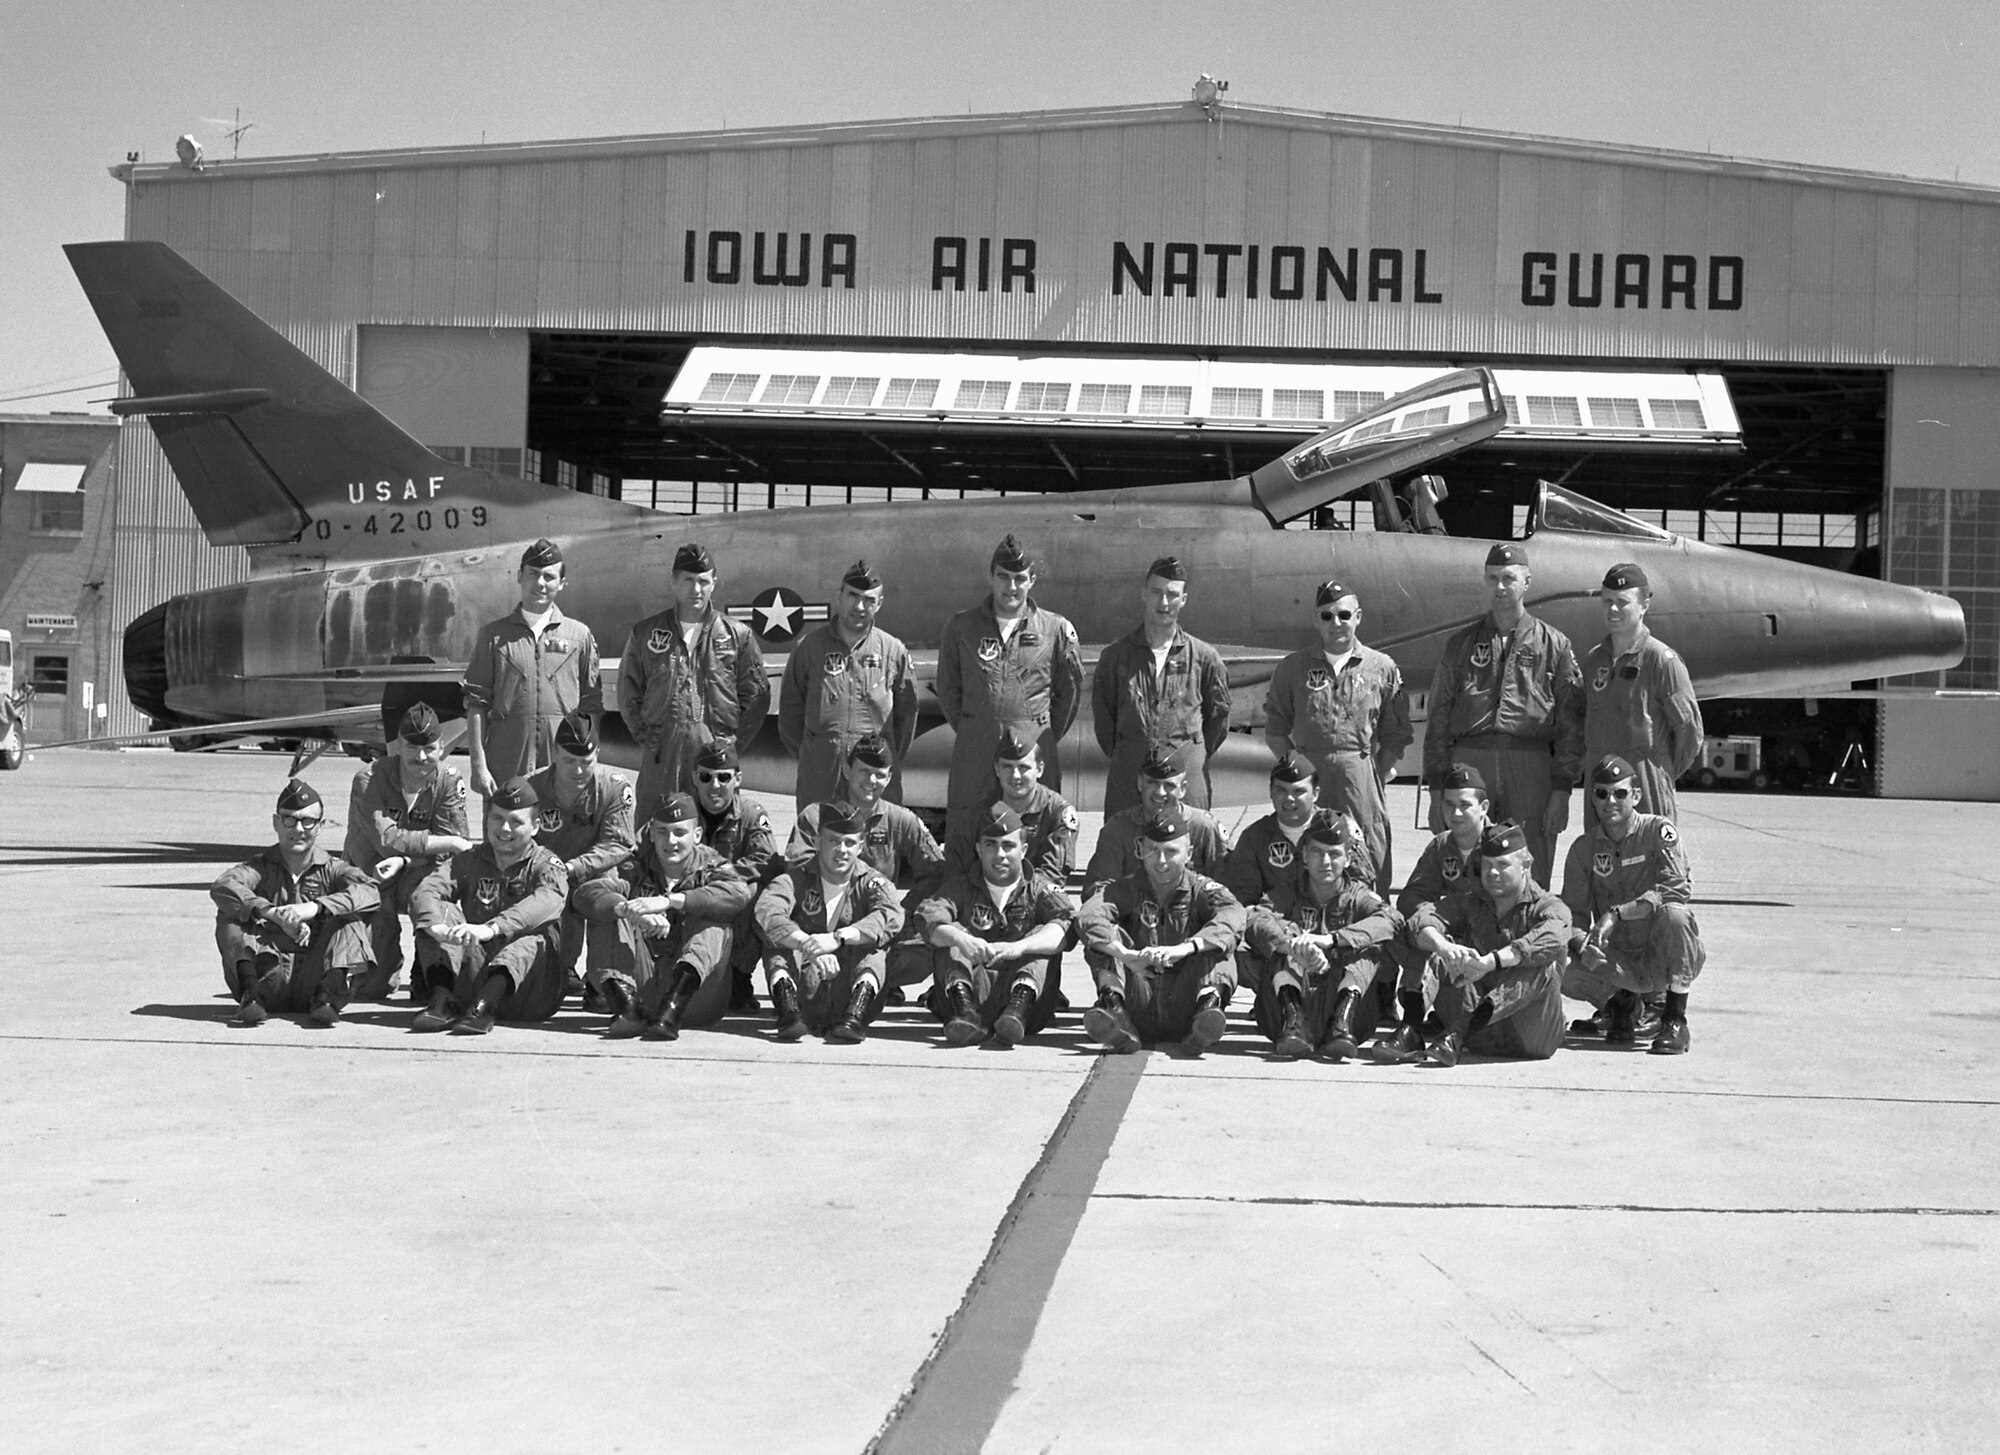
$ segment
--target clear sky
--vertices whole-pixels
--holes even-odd
[[[309,7],[294,0],[69,0],[9,7],[0,29],[0,411],[70,410],[109,393],[115,363],[58,249],[62,242],[122,236],[123,190],[105,171],[131,151],[165,161],[183,131],[226,158],[230,119],[240,107],[246,157],[1181,100],[1203,70],[1230,80],[1232,101],[1847,167],[2000,187],[2000,3],[1989,0],[1547,0],[1452,5],[1414,0],[1004,0],[810,0],[621,0],[574,6],[511,0],[353,0]]]

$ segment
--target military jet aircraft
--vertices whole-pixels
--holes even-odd
[[[148,419],[210,542],[249,551],[254,579],[174,598],[139,616],[124,634],[129,697],[162,731],[382,741],[384,712],[418,692],[450,708],[478,625],[512,609],[520,550],[539,535],[561,542],[569,573],[562,607],[616,651],[634,621],[669,604],[669,562],[681,541],[698,537],[721,563],[723,602],[750,616],[776,675],[785,651],[857,557],[873,560],[889,582],[880,625],[906,640],[927,672],[945,619],[981,596],[992,545],[1011,531],[1039,558],[1038,599],[1073,620],[1090,656],[1136,625],[1143,572],[1154,557],[1178,554],[1191,580],[1185,627],[1221,647],[1237,694],[1236,726],[1255,726],[1265,680],[1284,653],[1314,640],[1308,620],[1316,584],[1337,576],[1364,602],[1367,642],[1396,656],[1414,690],[1425,689],[1444,640],[1484,611],[1481,567],[1490,542],[1411,531],[1339,532],[1284,529],[1328,501],[1409,473],[1500,431],[1507,415],[1489,370],[1457,370],[1395,397],[1238,479],[1030,497],[749,511],[693,521],[461,466],[436,457],[166,246],[146,241],[71,245],[66,251],[134,389],[112,411]],[[1961,608],[1940,595],[1705,544],[1660,531],[1559,487],[1543,485],[1531,519],[1534,609],[1585,647],[1603,635],[1594,590],[1613,561],[1638,561],[1656,586],[1651,625],[1682,654],[1704,696],[1810,689],[1951,666],[1965,647]],[[1262,802],[1268,758],[1259,739],[1239,732],[1211,767],[1217,803]],[[927,710],[905,782],[910,802],[940,802],[950,737],[927,692]],[[1063,747],[1065,793],[1095,807],[1103,769],[1085,722]],[[792,769],[769,730],[747,764],[751,786],[789,792]]]

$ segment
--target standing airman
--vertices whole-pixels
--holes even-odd
[[[1009,731],[1037,746],[1051,789],[1062,786],[1056,748],[1076,718],[1082,687],[1081,655],[1075,629],[1065,617],[1041,608],[1030,594],[1037,580],[1037,566],[1011,533],[994,549],[989,568],[990,596],[981,604],[951,616],[940,635],[935,690],[946,721],[955,731],[948,790],[947,839],[973,827],[975,813],[990,788],[994,746]]]
[[[1446,828],[1440,781],[1450,765],[1459,761],[1479,770],[1487,787],[1493,818],[1518,821],[1529,840],[1537,882],[1547,888],[1553,866],[1553,847],[1568,823],[1571,793],[1581,770],[1583,715],[1580,672],[1569,637],[1526,610],[1523,604],[1532,578],[1526,547],[1505,541],[1492,547],[1483,566],[1489,609],[1479,621],[1453,635],[1444,646],[1430,687],[1423,778],[1432,790],[1429,826],[1434,833]]]
[[[1678,654],[1653,637],[1645,622],[1652,598],[1648,579],[1639,565],[1623,562],[1608,570],[1599,593],[1608,635],[1590,650],[1584,663],[1584,761],[1593,764],[1615,754],[1635,768],[1644,811],[1678,821],[1674,781],[1700,757],[1704,731],[1701,713],[1686,666]]]
[[[1186,573],[1177,557],[1165,555],[1149,566],[1142,590],[1142,625],[1104,648],[1091,680],[1095,739],[1109,761],[1102,806],[1107,818],[1139,803],[1138,771],[1142,760],[1155,746],[1164,745],[1175,753],[1188,777],[1186,799],[1202,809],[1210,802],[1207,762],[1228,737],[1230,694],[1226,667],[1215,648],[1180,629],[1179,620],[1188,598]]]
[[[700,543],[680,545],[671,566],[675,605],[635,623],[622,655],[617,697],[619,711],[642,752],[635,809],[638,822],[646,821],[664,795],[690,789],[692,762],[705,744],[716,741],[739,747],[753,741],[768,715],[770,692],[761,650],[750,629],[712,606],[720,580],[713,557]]]
[[[1288,655],[1276,668],[1266,695],[1266,742],[1280,759],[1296,749],[1315,764],[1322,803],[1329,811],[1349,813],[1361,827],[1366,845],[1366,863],[1379,895],[1387,896],[1392,874],[1390,827],[1384,785],[1413,736],[1399,668],[1391,658],[1359,642],[1362,608],[1353,591],[1330,579],[1317,588],[1314,601],[1320,644]]]
[[[227,987],[239,1002],[231,1024],[248,1027],[263,1024],[271,1010],[307,1012],[307,1025],[332,1026],[349,999],[349,985],[369,967],[368,921],[380,900],[376,882],[366,871],[321,848],[316,839],[325,817],[323,799],[310,785],[295,777],[279,793],[272,820],[277,842],[217,876],[210,891],[217,908],[216,939]]]
[[[789,656],[780,689],[778,720],[782,742],[799,759],[794,799],[799,810],[839,793],[840,772],[856,740],[868,734],[881,734],[891,749],[893,765],[886,797],[900,803],[900,764],[914,739],[918,704],[909,654],[902,641],[874,625],[885,595],[882,579],[866,561],[857,561],[843,576],[832,619],[799,639]]]
[[[499,782],[534,772],[552,761],[554,729],[566,715],[582,711],[595,725],[603,710],[598,647],[587,625],[565,617],[556,601],[565,584],[565,566],[560,548],[544,537],[525,550],[516,578],[520,599],[515,611],[481,627],[467,663],[463,685],[472,789],[489,797]]]

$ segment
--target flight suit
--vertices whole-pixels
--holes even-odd
[[[1447,640],[1431,683],[1422,780],[1435,788],[1454,761],[1478,768],[1487,787],[1492,821],[1512,820],[1520,824],[1528,841],[1537,881],[1547,888],[1553,868],[1554,838],[1544,830],[1546,808],[1554,791],[1570,792],[1581,775],[1583,723],[1582,677],[1568,636],[1526,612],[1512,634],[1501,632],[1490,614]],[[1443,811],[1434,794],[1429,825],[1433,832],[1444,830]]]
[[[1583,763],[1587,768],[1608,755],[1619,755],[1637,771],[1642,810],[1678,821],[1674,781],[1701,756],[1704,729],[1700,709],[1684,661],[1641,624],[1633,650],[1613,660],[1608,638],[1591,648],[1584,663],[1584,722]]]
[[[862,862],[857,864],[837,910],[829,919],[816,856],[804,856],[789,863],[754,899],[753,913],[766,949],[767,987],[772,970],[789,971],[798,989],[801,1015],[809,1029],[820,1033],[843,1019],[857,985],[871,977],[879,987],[886,984],[886,948],[904,927],[905,912],[892,882]],[[805,958],[794,943],[799,933],[829,934],[843,927],[856,930],[861,940],[836,951],[832,966]],[[868,1015],[871,1020],[883,1001],[880,993],[871,998]]]
[[[860,859],[896,886],[900,893],[927,894],[946,872],[946,854],[914,812],[899,805],[879,800],[867,819]],[[888,971],[883,988],[921,983],[931,972],[930,947],[922,942],[917,925],[908,921],[886,950]],[[820,804],[816,802],[800,811],[784,853],[788,862],[816,851]]]
[[[271,1011],[307,1011],[329,968],[345,973],[349,984],[365,977],[370,961],[368,923],[381,898],[372,876],[344,859],[315,846],[303,871],[294,879],[275,843],[219,875],[209,890],[217,909],[215,936],[229,993],[241,1000],[247,988],[246,974],[258,987],[262,1004]],[[273,906],[318,904],[320,914],[305,926],[306,939],[300,943],[258,916]],[[328,996],[335,1011],[347,1004],[348,993]]]
[[[1409,925],[1419,907],[1439,902],[1453,894],[1479,892],[1479,858],[1477,838],[1470,849],[1460,849],[1448,830],[1434,834],[1425,845],[1396,900],[1396,909],[1406,924],[1391,949],[1400,967],[1399,991],[1422,993],[1428,1005],[1436,988],[1426,975],[1428,955],[1414,944]]]
[[[727,811],[719,816],[711,816],[697,801],[703,843],[733,863],[754,894],[782,865],[769,817],[761,805],[739,793]],[[761,949],[748,904],[730,925],[732,973],[748,980],[758,963]]]
[[[1565,1031],[1561,988],[1571,920],[1562,900],[1528,880],[1521,900],[1502,918],[1484,889],[1450,895],[1440,902],[1421,905],[1408,921],[1412,940],[1424,927],[1436,927],[1452,940],[1486,955],[1511,944],[1523,957],[1520,964],[1482,976],[1470,985],[1440,972],[1434,1009],[1446,1028],[1463,1034],[1465,1048],[1480,1054],[1521,1059],[1547,1059],[1561,1046]]]
[[[679,1022],[682,1027],[706,1026],[721,1020],[729,1005],[733,924],[749,910],[754,890],[731,861],[706,845],[696,845],[680,879],[666,879],[657,853],[650,844],[633,856],[577,886],[571,898],[595,924],[604,919],[616,926],[614,951],[601,969],[593,964],[593,974],[621,982],[646,1017],[656,1018],[674,987],[677,967],[689,967],[700,977],[700,987],[688,1001]],[[616,913],[625,902],[677,893],[685,895],[684,907],[671,916],[671,929],[666,935],[646,936]]]
[[[630,784],[612,769],[596,766],[576,805],[559,805],[554,767],[539,771],[529,779],[539,799],[538,844],[562,862],[570,894],[558,927],[557,964],[565,977],[575,971],[579,952],[585,952],[586,969],[604,969],[617,951],[619,926],[614,916],[586,911],[575,892],[584,883],[626,861],[637,849],[634,821],[635,792]]]
[[[1255,1011],[1260,1029],[1275,1043],[1282,1023],[1281,990],[1291,987],[1300,993],[1308,1040],[1316,1047],[1326,1038],[1339,992],[1350,989],[1360,995],[1352,1028],[1357,1044],[1371,1036],[1378,1021],[1390,1018],[1397,967],[1390,948],[1402,929],[1402,917],[1367,886],[1344,879],[1332,899],[1322,903],[1315,897],[1308,872],[1301,864],[1248,911],[1245,934],[1246,962],[1255,962],[1258,971]],[[1301,933],[1334,935],[1335,945],[1323,951],[1329,967],[1309,980],[1290,963],[1288,952]]]
[[[382,999],[402,976],[403,962],[400,921],[418,884],[441,862],[416,853],[424,835],[470,838],[466,784],[450,766],[440,763],[430,780],[414,795],[406,798],[401,787],[400,763],[393,757],[376,761],[357,772],[351,784],[344,849],[347,860],[368,873],[386,857],[405,857],[406,865],[393,879],[380,885],[381,897],[370,926],[373,965],[364,982],[351,988],[354,1000]]]
[[[1086,901],[1104,885],[1139,871],[1142,865],[1138,842],[1154,815],[1142,802],[1105,819],[1083,878],[1082,896]],[[1203,875],[1218,875],[1228,852],[1219,823],[1205,811],[1184,806],[1180,810],[1190,837],[1189,868]]]
[[[544,1021],[555,1014],[564,999],[566,977],[556,963],[559,921],[568,899],[569,885],[562,861],[538,845],[509,867],[498,864],[490,845],[483,842],[439,865],[412,895],[412,919],[419,931],[455,923],[492,924],[500,931],[493,940],[469,945],[446,944],[420,932],[416,959],[425,986],[447,985],[459,1009],[472,1006],[487,975],[504,970],[513,988],[496,1008],[497,1019],[513,1022]]]
[[[761,729],[770,707],[770,693],[762,652],[751,630],[725,613],[709,610],[689,651],[675,607],[638,621],[631,631],[621,659],[617,699],[619,711],[641,752],[635,818],[643,824],[666,795],[691,789],[693,759],[710,741],[728,741],[744,752]]]
[[[1673,822],[1661,815],[1638,813],[1624,841],[1613,841],[1599,822],[1572,844],[1565,861],[1562,897],[1572,916],[1571,958],[1563,980],[1563,994],[1602,1007],[1614,991],[1625,989],[1644,997],[1670,990],[1686,994],[1705,963],[1705,950],[1691,906],[1691,884],[1684,850]],[[1616,921],[1603,948],[1607,962],[1603,970],[1587,967],[1577,958],[1583,938],[1600,919],[1622,905],[1637,902],[1649,904],[1653,913],[1638,919]]]
[[[1092,677],[1092,695],[1095,738],[1109,761],[1103,807],[1108,817],[1140,802],[1139,769],[1150,747],[1157,742],[1175,748],[1187,773],[1187,804],[1204,809],[1211,802],[1206,762],[1223,744],[1229,728],[1230,696],[1227,670],[1219,653],[1211,645],[1177,629],[1162,670],[1155,676],[1153,653],[1142,628],[1105,646]]]
[[[1245,827],[1214,874],[1246,908],[1259,902],[1271,891],[1294,880],[1304,856],[1298,842],[1310,828],[1333,824],[1334,814],[1318,806],[1294,835],[1287,832],[1274,812],[1261,817]]]
[[[851,650],[838,635],[832,622],[813,628],[791,651],[781,683],[778,718],[781,740],[799,758],[794,801],[800,809],[840,794],[848,752],[859,738],[875,732],[886,737],[897,766],[885,797],[901,802],[901,761],[914,741],[917,701],[910,657],[901,640],[876,628]]]
[[[1387,897],[1392,876],[1390,823],[1377,761],[1392,765],[1414,738],[1399,669],[1389,656],[1359,643],[1337,678],[1319,646],[1289,654],[1276,668],[1266,695],[1266,730],[1289,738],[1294,748],[1314,763],[1323,808],[1349,813],[1360,826],[1377,893]]]
[[[946,622],[939,641],[935,689],[943,714],[956,733],[949,774],[947,837],[972,828],[974,811],[993,782],[994,751],[1007,729],[1040,747],[1043,783],[1059,791],[1062,782],[1057,746],[1075,719],[1082,692],[1082,662],[1076,631],[1065,617],[1038,607],[1030,596],[1025,614],[1010,636],[1003,635],[990,596],[979,606],[956,613]]]
[[[1184,1040],[1192,1031],[1198,996],[1205,987],[1217,990],[1226,1005],[1236,986],[1235,950],[1247,922],[1244,909],[1221,883],[1190,870],[1164,899],[1154,894],[1144,869],[1106,883],[1083,905],[1078,918],[1079,934],[1098,989],[1122,992],[1127,1014],[1142,1043]],[[1107,954],[1115,946],[1136,949],[1191,941],[1199,948],[1177,963],[1160,971],[1125,968]]]
[[[1026,1026],[1029,1035],[1046,1027],[1056,1011],[1058,988],[1049,973],[1061,955],[971,966],[950,950],[929,944],[928,935],[940,925],[953,924],[984,941],[1017,941],[1048,924],[1061,924],[1068,934],[1076,915],[1061,884],[1026,866],[1005,907],[997,904],[982,870],[952,875],[916,907],[911,918],[924,936],[935,986],[929,998],[930,1008],[941,1022],[952,1016],[946,988],[955,982],[968,985],[981,1022],[990,1031],[1008,1002],[1013,986],[1025,976],[1033,982],[1035,1001]]]
[[[553,761],[553,734],[564,716],[577,711],[595,717],[603,708],[598,647],[588,627],[555,609],[539,634],[531,632],[518,607],[507,615],[481,627],[467,663],[462,689],[466,710],[484,713],[484,760],[495,783],[529,774]]]

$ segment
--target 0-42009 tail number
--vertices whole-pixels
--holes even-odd
[[[488,509],[482,505],[465,510],[449,507],[437,512],[427,509],[412,511],[392,511],[366,516],[360,527],[363,534],[401,535],[411,533],[428,533],[440,522],[444,530],[456,530],[467,524],[476,529],[484,529],[488,522]],[[333,522],[321,518],[314,523],[315,537],[322,541],[330,539],[333,533]],[[343,523],[341,529],[348,532],[355,528],[351,523]]]

